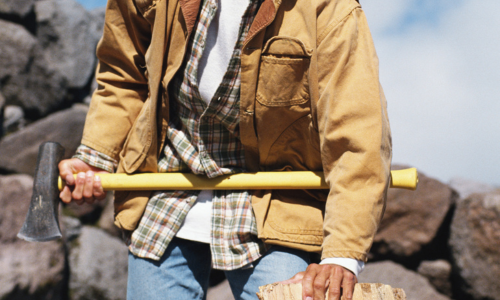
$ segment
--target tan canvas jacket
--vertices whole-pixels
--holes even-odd
[[[264,0],[252,25],[241,54],[241,76],[240,131],[249,171],[294,170],[324,171],[330,191],[255,191],[252,202],[258,225],[259,237],[271,244],[278,244],[310,251],[322,251],[322,257],[346,257],[365,261],[383,213],[390,171],[391,139],[384,95],[379,83],[377,58],[364,14],[356,0]],[[157,172],[157,162],[165,137],[169,113],[169,99],[165,90],[182,62],[187,42],[196,20],[201,0],[110,0],[107,7],[104,34],[97,51],[100,62],[97,73],[98,88],[93,97],[84,131],[82,143],[119,160],[118,172]],[[149,193],[143,192],[115,193],[116,224],[125,230],[134,230],[147,203]]]

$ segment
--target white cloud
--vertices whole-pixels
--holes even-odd
[[[394,0],[361,1],[371,26],[380,59],[381,79],[388,101],[394,144],[394,162],[401,162],[413,165],[430,175],[445,181],[457,176],[469,178],[500,186],[500,53],[500,19],[496,16],[500,8],[500,2],[493,0],[474,1],[470,0],[464,1],[453,7],[439,12],[437,22],[430,22],[425,18],[413,22],[403,30],[391,30],[391,26],[397,26],[403,16],[413,15],[407,9],[416,9],[411,5],[403,6]],[[392,10],[384,9],[391,5],[396,7]]]

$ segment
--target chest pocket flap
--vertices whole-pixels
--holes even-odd
[[[283,36],[277,36],[268,40],[264,47],[261,58],[260,65],[259,78],[257,90],[257,101],[262,105],[271,107],[296,105],[305,103],[309,100],[308,81],[308,71],[312,49],[307,49],[303,42],[296,38]]]

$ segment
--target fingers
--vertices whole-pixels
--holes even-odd
[[[94,174],[92,171],[88,171],[85,175],[84,180],[84,184],[82,192],[82,196],[85,202],[90,204],[94,202],[94,197],[93,193],[94,189]]]
[[[311,264],[303,274],[302,285],[303,292],[302,297],[303,300],[324,300],[326,291],[328,288],[328,300],[340,300],[342,296],[344,300],[352,300],[354,287],[357,282],[356,276],[348,270],[338,265],[328,264],[323,265]]]
[[[60,199],[65,203],[70,203],[72,199],[70,187],[66,185],[60,193]]]
[[[357,279],[355,275],[349,271],[348,270],[344,270],[344,274],[342,282],[342,288],[343,296],[345,300],[351,300],[353,297],[353,293],[355,284],[357,283]]]
[[[317,278],[321,271],[324,267],[316,264],[310,264],[306,270],[302,280],[302,294],[303,300],[324,300],[325,291],[326,287],[325,288],[326,281],[324,276],[320,276]]]
[[[341,290],[343,279],[344,274],[344,270],[342,267],[338,266],[333,266],[333,271],[330,277],[329,294],[329,300],[340,300],[340,298],[342,294],[342,288]]]
[[[106,197],[106,193],[104,191],[102,187],[101,180],[98,174],[94,176],[93,189],[93,194],[97,201],[98,200],[102,200]]]
[[[81,172],[79,173],[78,173],[76,177],[75,182],[74,188],[72,192],[72,197],[77,203],[83,201],[83,192],[85,184],[85,173]]]
[[[95,202],[95,200],[103,200],[107,194],[103,190],[100,179],[93,171],[88,171],[85,173],[81,172],[77,174],[76,179],[76,183],[74,189],[72,193],[72,197],[78,204],[87,203],[91,204]]]
[[[60,195],[61,200],[65,203],[69,203],[73,200],[76,204],[92,203],[96,200],[102,200],[106,197],[106,193],[103,190],[101,183],[100,177],[95,174],[94,171],[90,170],[92,167],[77,159],[67,159],[69,160],[64,160],[59,164],[60,176],[65,179],[66,185],[61,192]],[[72,174],[77,172],[76,179]]]

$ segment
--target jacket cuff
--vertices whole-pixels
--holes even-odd
[[[345,258],[336,257],[332,258],[327,258],[323,259],[320,263],[320,265],[329,264],[334,264],[339,265],[351,271],[356,277],[363,271],[365,264],[363,261],[358,260],[350,258]]]

